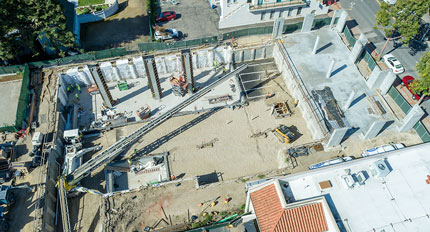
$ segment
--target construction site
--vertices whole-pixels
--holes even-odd
[[[362,51],[366,38],[362,35],[355,48],[348,48],[341,36],[347,15],[337,11],[329,27],[312,30],[312,18],[305,17],[302,32],[285,35],[275,28],[282,28],[283,21],[277,20],[271,37],[249,37],[223,42],[215,46],[207,46],[137,55],[93,62],[51,67],[41,70],[43,80],[36,91],[38,112],[34,117],[40,124],[17,141],[31,147],[22,156],[28,155],[34,148],[39,150],[40,165],[15,182],[15,186],[26,184],[33,188],[16,190],[21,198],[9,212],[11,231],[182,231],[210,225],[228,223],[243,213],[248,183],[259,182],[276,175],[286,175],[311,169],[311,165],[333,159],[340,159],[344,162],[360,158],[364,150],[387,144],[401,144],[409,146],[421,143],[421,139],[412,129],[421,113],[417,110],[406,116],[386,95],[394,76],[383,71],[370,77],[363,77],[355,63]]]

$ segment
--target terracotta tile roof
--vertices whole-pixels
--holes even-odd
[[[289,209],[284,210],[278,222],[273,231],[274,232],[321,232],[328,231],[328,227],[324,213],[322,203],[315,203],[295,208]]]
[[[261,232],[272,232],[282,214],[284,210],[282,207],[275,185],[272,184],[250,193],[250,195],[259,226]]]

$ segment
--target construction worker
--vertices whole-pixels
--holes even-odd
[[[268,99],[272,96],[271,95],[268,91],[266,94],[266,99]]]
[[[294,103],[294,107],[297,107],[298,103],[298,100],[295,100]]]
[[[78,101],[79,99],[79,94],[77,93],[75,93],[75,97]]]
[[[128,164],[129,164],[131,167],[132,163],[131,159],[127,159]]]
[[[227,72],[225,71],[227,71],[225,66],[223,66],[222,71],[223,74]]]
[[[69,86],[67,86],[66,90],[67,88],[67,92],[70,92],[71,90]]]
[[[77,83],[76,82],[76,87],[79,93],[81,93],[81,89],[79,84]]]
[[[213,67],[215,73],[218,65],[218,64],[217,60],[215,60],[217,59],[213,60]]]

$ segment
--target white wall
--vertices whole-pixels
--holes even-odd
[[[326,14],[328,13],[328,6],[323,6],[321,10],[318,0],[311,0],[309,7],[305,6],[302,9],[299,15],[297,15],[298,11],[298,7],[291,6],[287,6],[278,8],[273,8],[265,9],[260,11],[256,11],[250,12],[249,7],[250,3],[247,3],[247,0],[238,0],[235,3],[234,0],[230,0],[230,2],[228,5],[227,0],[221,0],[220,4],[221,10],[221,15],[219,23],[219,28],[222,29],[232,27],[249,25],[261,23],[272,22],[278,18],[283,17],[286,19],[292,19],[302,17],[307,14],[314,12],[315,15]],[[265,0],[265,3],[271,3],[276,2],[276,0]]]

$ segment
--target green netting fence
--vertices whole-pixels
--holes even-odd
[[[29,87],[30,79],[30,71],[28,65],[22,65],[23,69],[22,71],[18,71],[18,73],[21,72],[23,76],[22,77],[22,82],[20,92],[20,96],[18,99],[17,109],[15,113],[16,115],[14,125],[4,125],[0,128],[0,132],[5,131],[9,131],[14,132],[20,130],[23,126],[23,122],[24,122],[26,118],[29,101],[30,91],[28,87]],[[11,112],[9,113],[13,113],[15,112]]]
[[[391,86],[391,87],[388,92],[388,93],[405,114],[407,114],[412,107],[403,97],[397,89],[393,86]],[[430,142],[430,134],[421,121],[419,121],[419,122],[415,124],[413,128],[414,128],[417,134],[419,135],[423,142]]]
[[[125,48],[116,48],[97,51],[51,60],[32,62],[28,64],[30,68],[36,68],[47,67],[57,65],[67,64],[104,59],[112,58],[127,55],[144,51],[146,52],[158,50],[181,49],[188,47],[194,47],[206,44],[214,44],[218,43],[218,39],[227,40],[232,38],[236,38],[253,35],[272,34],[273,26],[266,26],[264,27],[248,28],[222,34],[219,37],[215,36],[191,40],[174,42],[160,42],[138,43],[138,50],[128,50]],[[16,73],[24,70],[24,65],[14,65],[16,66],[0,67],[0,74]],[[302,28],[302,22],[296,22],[298,23],[284,24],[283,33],[286,34],[294,32]],[[327,17],[328,18],[318,18],[313,21],[313,29],[317,29],[330,24],[331,18]]]
[[[353,35],[349,28],[347,27],[349,26],[345,26],[345,28],[343,32],[350,46],[354,46],[356,41],[356,40]]]

